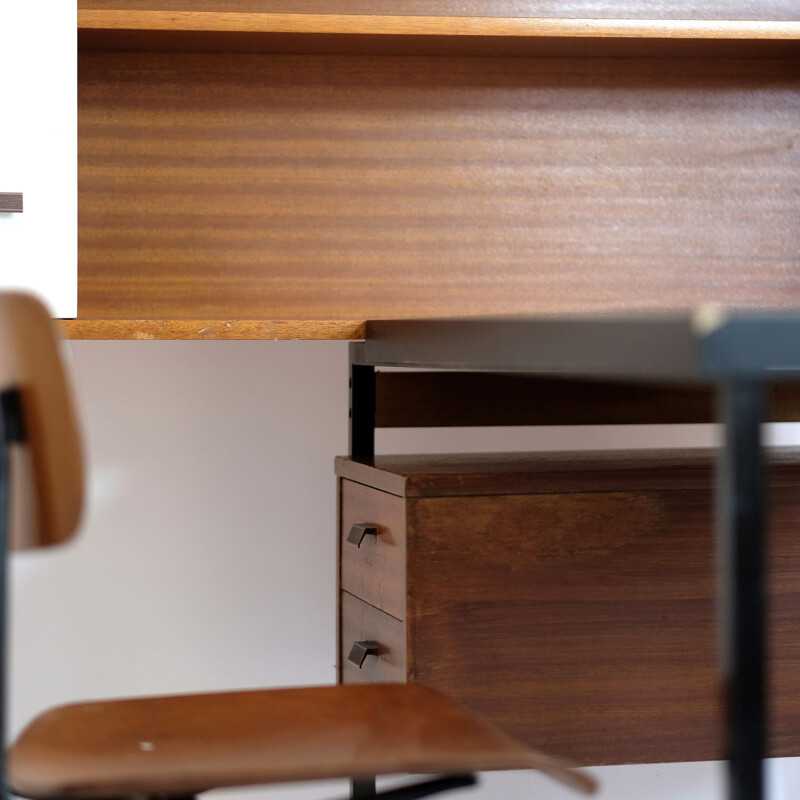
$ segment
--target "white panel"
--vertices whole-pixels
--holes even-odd
[[[75,317],[77,312],[77,5],[67,0],[40,0],[35,2],[0,2],[0,50],[3,62],[3,81],[0,93],[0,192],[23,192],[24,213],[0,213],[0,288],[28,289],[39,294],[57,317]]]

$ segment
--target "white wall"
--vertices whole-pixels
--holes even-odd
[[[84,414],[91,476],[88,506],[81,537],[67,548],[15,557],[13,694],[12,727],[15,731],[36,712],[56,703],[99,697],[267,686],[331,683],[335,678],[336,547],[334,456],[347,450],[347,346],[337,342],[72,342],[78,389]],[[383,432],[378,442],[382,451],[608,447],[709,444],[716,438],[713,428],[688,426],[678,429],[593,429],[510,431]],[[594,769],[603,784],[602,800],[709,800],[724,796],[720,765],[702,763]],[[537,775],[486,775],[479,790],[462,796],[483,800],[513,796],[557,800],[574,796]],[[345,784],[222,793],[227,796],[334,797],[346,794]],[[794,760],[779,763],[775,800],[787,800],[800,792],[800,770]]]

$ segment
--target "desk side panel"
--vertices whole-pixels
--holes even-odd
[[[459,699],[533,746],[544,747],[587,765],[722,759],[722,697],[716,657],[715,578],[711,488],[656,491],[409,499],[408,550],[410,673],[414,681],[435,686]],[[800,543],[795,535],[800,516],[797,486],[773,488],[771,575],[770,579],[773,729],[771,755],[800,755],[800,680],[796,667],[800,653]]]

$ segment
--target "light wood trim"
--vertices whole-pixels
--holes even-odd
[[[457,16],[410,16],[347,14],[317,14],[163,11],[78,10],[78,28],[83,30],[177,31],[262,33],[386,35],[415,36],[461,36],[591,38],[798,40],[800,36],[800,22],[786,21],[605,19],[587,19]]]
[[[66,336],[71,339],[118,340],[339,340],[363,339],[365,322],[361,320],[132,320],[101,319],[71,319],[62,321]]]

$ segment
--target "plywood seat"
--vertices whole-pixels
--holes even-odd
[[[385,684],[341,687],[337,686],[160,697],[76,704],[50,710],[33,722],[22,734],[9,753],[9,778],[14,791],[33,798],[151,795],[180,796],[197,794],[210,788],[316,779],[361,777],[389,773],[469,772],[475,769],[539,768],[587,789],[587,781],[571,776],[563,763],[531,751],[435,691],[423,687]]]

